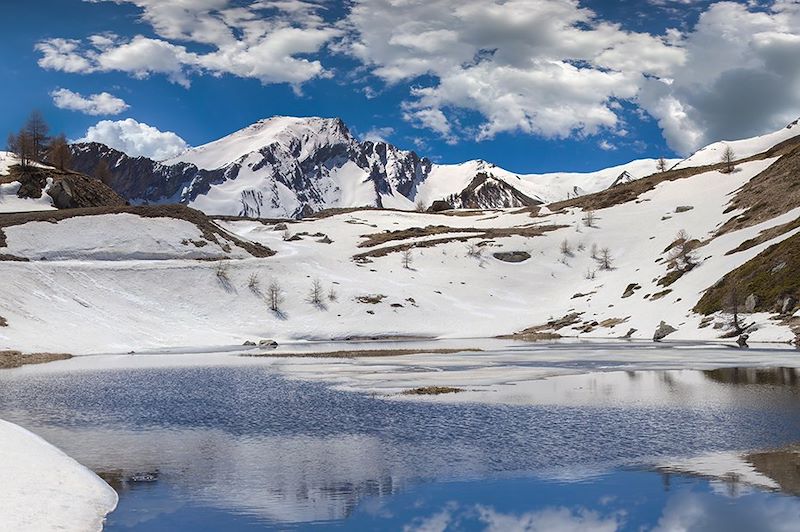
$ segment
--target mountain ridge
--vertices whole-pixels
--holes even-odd
[[[623,175],[627,181],[656,172],[655,159],[644,159],[594,172],[582,173],[516,174],[484,160],[472,160],[457,164],[437,164],[413,151],[401,149],[389,143],[355,139],[341,118],[299,117],[278,116],[264,119],[209,143],[188,149],[176,157],[162,161],[133,157],[98,143],[72,144],[73,160],[77,169],[89,173],[101,159],[106,159],[112,169],[114,189],[133,203],[183,203],[215,215],[298,218],[307,213],[324,209],[367,206],[410,210],[431,205],[436,200],[449,201],[453,207],[491,208],[522,207],[576,196],[608,188]],[[491,178],[491,190],[476,196],[474,182],[481,174]]]

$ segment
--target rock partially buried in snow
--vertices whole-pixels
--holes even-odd
[[[427,212],[432,212],[432,213],[445,211],[452,210],[454,207],[447,202],[443,200],[435,200],[427,210]]]
[[[747,334],[741,334],[737,340],[737,345],[741,348],[745,348],[749,347],[747,343],[748,338],[749,340],[749,335]]]
[[[264,339],[259,341],[258,346],[262,348],[269,349],[274,349],[278,347],[278,343],[274,340],[270,339]]]
[[[254,342],[249,340],[247,341],[246,341],[241,345],[245,346],[249,346],[252,347],[258,345]]]
[[[788,296],[790,297],[785,298],[781,309],[781,314],[788,314],[795,309],[796,301],[794,297]]]
[[[758,304],[759,300],[755,294],[750,294],[745,300],[744,306],[745,312],[750,313],[754,312]]]
[[[663,339],[667,336],[677,331],[678,330],[662,320],[659,325],[656,329],[652,340],[657,342]]]
[[[518,263],[523,262],[531,258],[531,256],[528,252],[522,251],[514,251],[512,252],[498,252],[493,254],[494,257],[499,260],[505,262],[514,263]]]

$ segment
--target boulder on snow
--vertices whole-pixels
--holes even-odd
[[[518,263],[523,262],[531,258],[531,256],[528,252],[522,251],[514,251],[512,252],[498,252],[493,254],[494,257],[499,260],[505,262],[514,263]]]
[[[262,348],[269,349],[274,349],[278,347],[278,343],[274,340],[270,339],[263,339],[259,341],[258,346]]]
[[[631,339],[633,335],[633,334],[637,332],[637,329],[635,328],[630,328],[627,333],[623,336],[622,335],[621,339]]]
[[[744,309],[746,313],[754,313],[757,306],[759,302],[758,297],[754,294],[750,293],[745,300]]]
[[[681,213],[690,211],[694,209],[694,207],[689,205],[683,205],[685,206],[680,206],[676,207],[675,212],[676,213]]]
[[[789,314],[795,307],[797,303],[794,297],[788,295],[783,301],[781,309],[781,314]]]
[[[258,345],[255,342],[248,340],[249,341],[245,341],[242,345],[244,346],[248,346],[250,347]]]
[[[748,348],[747,340],[749,339],[749,335],[747,334],[741,334],[738,338],[736,344],[741,348]]]
[[[625,298],[629,297],[633,295],[635,291],[641,289],[641,285],[637,283],[630,283],[626,288],[622,296],[620,297]]]
[[[667,336],[677,331],[677,329],[668,324],[662,320],[659,325],[656,329],[652,340],[657,342],[661,340]]]
[[[441,212],[454,209],[452,205],[446,201],[442,200],[437,200],[432,203],[430,207],[428,207],[427,212],[431,212],[433,213],[437,212]]]
[[[284,231],[288,229],[288,227],[286,223],[279,223],[274,226],[273,230],[278,231]]]

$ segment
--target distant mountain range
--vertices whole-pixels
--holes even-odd
[[[442,200],[456,208],[494,208],[527,206],[561,200],[594,192],[656,172],[657,160],[645,159],[591,173],[516,174],[479,159],[452,165],[436,164],[412,151],[402,150],[388,143],[356,140],[341,119],[274,117],[261,121],[216,141],[191,149],[172,159],[155,161],[142,157],[133,157],[99,143],[81,143],[72,145],[74,169],[90,175],[101,159],[108,161],[113,176],[112,187],[133,204],[182,203],[214,215],[235,215],[253,217],[299,217],[327,208],[368,206],[409,210],[429,207],[434,201]],[[670,167],[680,161],[669,160]]]

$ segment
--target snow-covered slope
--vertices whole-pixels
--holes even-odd
[[[800,118],[779,130],[771,133],[746,139],[727,141],[722,141],[711,144],[699,150],[687,158],[678,163],[674,168],[685,168],[715,164],[720,162],[726,147],[730,147],[733,151],[736,159],[743,159],[761,153],[782,142],[800,135]]]
[[[117,493],[93,473],[59,450],[37,436],[16,425],[0,420],[0,495],[0,529],[21,532],[47,531],[84,532],[102,530],[105,516],[117,506]]]
[[[40,198],[19,198],[17,194],[21,185],[18,181],[12,181],[8,183],[2,183],[2,177],[8,175],[11,166],[17,163],[16,157],[12,154],[4,151],[0,151],[0,213],[36,211],[43,210],[50,210],[54,209],[51,198],[47,195],[47,191],[53,182],[50,179],[43,190]]]
[[[0,347],[39,351],[57,349],[80,353],[181,346],[229,346],[260,338],[321,339],[391,335],[470,337],[508,334],[573,315],[568,324],[544,328],[565,336],[650,339],[661,320],[677,329],[668,339],[718,340],[729,318],[722,315],[705,318],[692,311],[704,290],[769,247],[799,233],[799,228],[768,232],[762,241],[740,252],[728,253],[764,231],[800,218],[800,205],[750,227],[716,235],[719,225],[737,212],[726,212],[733,193],[776,161],[776,157],[739,164],[741,170],[733,174],[706,172],[661,182],[622,203],[596,209],[592,227],[584,225],[585,211],[575,206],[561,210],[514,209],[437,214],[375,210],[355,211],[288,224],[287,228],[255,220],[219,221],[229,232],[277,251],[274,256],[263,258],[231,253],[221,274],[219,261],[197,260],[175,251],[190,234],[176,219],[129,224],[136,237],[124,234],[126,224],[78,218],[4,228],[7,244],[0,253],[21,254],[32,262],[0,262],[0,285],[0,314],[9,324],[0,328]],[[705,244],[696,251],[697,265],[665,287],[661,281],[671,273],[666,252],[682,229]],[[756,323],[750,341],[788,341],[794,338],[793,324],[768,309],[747,315],[747,321]],[[264,298],[267,285],[275,279],[286,297],[279,316],[269,310]],[[331,289],[336,296],[316,306],[307,302],[313,279],[320,279],[326,296]],[[131,255],[127,249],[140,249],[164,241],[172,256]],[[596,257],[608,247],[612,269],[602,269]],[[412,248],[412,267],[403,268],[400,250]],[[45,262],[36,256],[35,246],[49,250]],[[106,227],[113,230],[108,238],[98,236]]]

